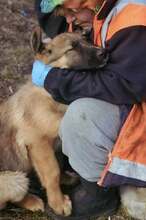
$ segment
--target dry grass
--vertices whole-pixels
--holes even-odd
[[[31,0],[1,0],[0,3],[0,25],[1,29],[0,34],[0,101],[8,96],[15,91],[17,84],[25,79],[26,75],[31,72],[31,67],[33,59],[31,51],[29,45],[29,40],[32,28],[36,25],[36,20],[34,15],[33,6],[33,1]]]

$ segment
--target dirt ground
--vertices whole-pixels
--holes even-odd
[[[29,41],[32,29],[37,25],[37,21],[34,10],[33,5],[33,0],[0,0],[0,103],[9,96],[13,94],[16,90],[17,85],[24,82],[27,77],[31,72],[32,65],[33,61],[33,58],[29,43]],[[38,213],[34,213],[28,212],[19,208],[9,206],[6,210],[0,212],[0,220],[52,220],[47,214]],[[119,213],[115,216],[108,219],[109,220],[126,220],[131,219]],[[105,220],[105,218],[100,218],[100,220]]]
[[[31,74],[31,68],[33,59],[29,44],[29,41],[32,28],[37,24],[35,16],[33,9],[33,0],[0,0],[0,101],[5,98],[12,94],[15,90],[18,83],[23,82],[27,74]]]

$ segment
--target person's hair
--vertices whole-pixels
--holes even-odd
[[[64,16],[65,15],[66,9],[65,10],[62,6],[58,6],[54,9],[53,14],[56,16]]]

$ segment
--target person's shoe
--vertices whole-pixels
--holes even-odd
[[[81,183],[73,190],[69,193],[72,201],[73,211],[72,210],[72,215],[68,217],[57,216],[53,216],[53,220],[88,220],[92,217],[97,218],[95,217],[106,216],[114,215],[119,206],[120,202],[119,196],[118,192],[116,188],[104,188],[97,185],[97,183],[93,182],[86,181],[85,179],[81,178]]]

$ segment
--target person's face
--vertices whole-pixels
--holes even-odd
[[[103,3],[104,0],[66,0],[64,4],[64,7],[67,8],[73,9],[84,8],[94,9],[98,3],[99,5]]]
[[[74,25],[86,30],[91,30],[92,26],[93,19],[94,15],[94,10],[97,4],[102,4],[103,0],[66,0],[64,4],[63,3],[63,8],[64,8],[66,12],[65,14],[66,20],[68,24],[74,24]]]

